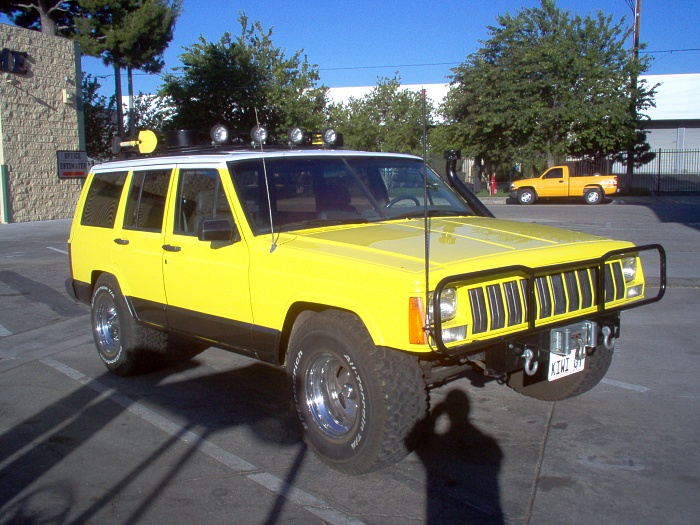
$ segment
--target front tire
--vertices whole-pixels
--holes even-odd
[[[523,188],[518,190],[517,197],[519,203],[525,205],[529,205],[534,203],[536,199],[535,191],[531,188]]]
[[[427,410],[427,391],[418,359],[409,354],[375,346],[363,323],[354,315],[347,312],[328,310],[312,316],[294,333],[290,342],[286,365],[295,407],[301,422],[306,443],[329,466],[349,474],[361,474],[395,463],[409,453],[413,447],[412,436]]]
[[[590,390],[600,382],[607,372],[612,360],[613,348],[608,348],[603,344],[588,350],[583,371],[551,382],[545,380],[529,385],[524,384],[525,375],[522,369],[508,375],[507,384],[510,388],[528,397],[546,401],[559,401],[580,395]],[[541,367],[546,363],[540,363]]]

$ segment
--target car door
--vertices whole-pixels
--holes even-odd
[[[162,278],[163,242],[164,236],[163,231],[166,203],[172,172],[172,167],[161,167],[142,170],[134,170],[128,183],[129,187],[121,229],[116,229],[112,249],[112,257],[116,268],[120,269],[121,275],[117,276],[123,293],[131,303],[138,318],[144,322],[160,326],[165,326],[165,291]]]
[[[552,167],[540,178],[538,186],[536,188],[538,195],[544,197],[563,197],[568,195],[568,180],[564,178],[564,171],[562,167]]]
[[[167,302],[167,317],[169,327],[174,330],[199,336],[241,350],[251,350],[251,329],[252,317],[248,276],[249,256],[246,244],[237,236],[229,241],[206,241],[198,239],[198,230],[205,219],[227,219],[232,226],[236,225],[228,195],[222,185],[222,175],[217,168],[209,167],[192,168],[184,167],[179,169],[176,193],[170,207],[171,212],[166,229],[164,246],[163,272]]]

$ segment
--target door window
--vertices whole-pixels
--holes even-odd
[[[161,231],[162,227],[168,187],[172,170],[151,170],[134,172],[125,211],[124,228],[152,231]]]
[[[189,169],[180,171],[180,179],[178,187],[177,205],[174,232],[175,234],[196,236],[203,220],[212,218],[227,219],[233,224],[233,215],[220,181],[218,171],[214,169],[199,169],[193,170]]]

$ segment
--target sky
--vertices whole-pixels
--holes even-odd
[[[239,13],[244,12],[250,21],[259,21],[266,30],[272,28],[272,41],[275,46],[286,50],[287,57],[300,50],[319,69],[320,84],[328,87],[373,86],[381,78],[398,76],[402,84],[432,84],[450,82],[451,68],[459,65],[489,37],[488,26],[495,26],[498,14],[516,15],[518,11],[540,5],[540,0],[356,0],[352,1],[330,0],[277,1],[269,0],[184,0],[182,13],[176,25],[174,37],[164,56],[166,65],[163,72],[172,71],[181,64],[179,57],[184,48],[196,43],[200,35],[210,42],[218,42],[226,31],[237,37],[240,32]],[[653,59],[648,74],[700,73],[700,0],[642,0],[640,39]],[[615,24],[625,17],[630,28],[635,16],[629,4],[635,0],[557,0],[557,7],[583,16],[601,11],[611,16]],[[113,71],[103,66],[98,58],[83,57],[83,72],[101,77],[102,91],[114,93]],[[134,72],[134,93],[154,93],[162,83],[161,76]],[[121,82],[126,94],[126,75]]]

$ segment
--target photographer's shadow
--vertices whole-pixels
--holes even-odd
[[[469,422],[470,403],[467,394],[460,390],[450,390],[444,400],[435,407],[417,429],[422,435],[415,452],[424,464],[427,475],[427,523],[433,525],[439,523],[459,523],[504,524],[504,519],[501,508],[498,478],[503,454],[495,439],[483,433]]]

